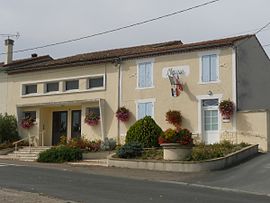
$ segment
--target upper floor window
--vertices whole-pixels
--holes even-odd
[[[59,91],[59,82],[49,82],[51,83],[46,83],[46,92],[52,92]]]
[[[213,82],[218,81],[218,58],[217,54],[211,54],[209,55],[203,55],[201,58],[201,81],[204,82]]]
[[[138,79],[137,83],[138,88],[146,88],[153,87],[153,63],[151,62],[145,62],[143,63],[139,63],[138,65],[138,69],[137,73]]]
[[[24,90],[23,94],[25,95],[29,94],[33,94],[37,93],[37,84],[28,84],[30,85],[26,85],[24,86]]]
[[[104,78],[103,76],[99,76],[97,77],[89,78],[88,81],[88,89],[97,88],[104,87]]]
[[[65,84],[65,89],[66,91],[70,90],[74,90],[79,89],[79,80],[68,80],[70,81],[66,81]]]

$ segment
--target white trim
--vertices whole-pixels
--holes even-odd
[[[196,97],[198,101],[198,128],[197,132],[198,132],[201,137],[203,132],[202,129],[202,106],[201,101],[205,99],[218,99],[219,101],[220,102],[223,96],[222,94],[216,94],[212,95],[200,95],[196,96]],[[219,128],[218,130],[220,133],[221,129],[221,120],[220,113],[218,113],[219,117],[219,124],[218,128]]]
[[[72,94],[79,93],[94,92],[100,91],[104,91],[106,89],[104,88],[92,88],[94,89],[80,90],[78,89],[70,90],[62,92],[57,92],[41,93],[29,94],[25,95],[21,95],[22,98],[35,97],[47,96],[56,95]]]
[[[83,93],[88,92],[101,91],[106,89],[106,74],[93,74],[95,75],[90,75],[75,77],[60,78],[56,79],[48,80],[41,80],[37,81],[25,82],[21,83],[20,90],[20,95],[22,98],[31,97],[38,97],[43,96],[58,95],[74,93]],[[37,85],[37,92],[38,90],[38,85],[41,84],[43,85],[43,92],[41,93],[26,94],[23,94],[24,92],[25,85]],[[89,90],[88,85],[88,79],[91,78],[96,78],[99,77],[103,77],[103,87],[91,88]],[[58,82],[59,84],[59,91],[46,92],[46,87],[45,87],[47,83],[51,83],[52,82]],[[66,90],[66,81],[71,81],[74,80],[78,80],[79,82],[79,89]],[[80,87],[80,80],[82,79],[86,79],[86,86],[84,90],[81,90]],[[61,92],[61,84],[63,85],[62,90]]]
[[[96,89],[100,90],[99,89],[105,88],[106,80],[106,78],[105,74],[100,74],[98,75],[93,75],[87,78],[86,79],[86,89],[96,90]],[[102,87],[90,88],[89,87],[89,80],[95,78],[99,78],[102,77],[103,79],[103,86]]]
[[[24,82],[20,84],[22,85],[25,84],[33,84],[40,83],[49,82],[64,81],[68,80],[83,79],[90,77],[94,77],[104,75],[106,74],[94,74],[92,75],[86,75],[80,76],[70,77],[66,77],[54,79],[45,80],[27,81]]]
[[[136,63],[137,65],[143,63],[148,63],[146,62],[150,63],[148,62],[153,63],[155,62],[155,58],[146,58],[144,59],[140,59],[136,60]]]
[[[219,75],[220,69],[219,57],[220,55],[220,50],[212,50],[210,51],[198,52],[199,60],[199,79],[198,84],[211,84],[218,83],[222,82],[220,80],[220,73]],[[217,67],[217,80],[215,81],[203,82],[202,79],[202,57],[206,55],[213,55],[216,54],[217,56],[217,61],[216,59]]]
[[[154,67],[153,69],[154,65],[154,59],[141,59],[143,60],[138,60],[136,61],[137,67],[137,78],[136,85],[136,89],[141,90],[145,89],[149,89],[154,88]],[[151,63],[152,81],[152,85],[148,87],[139,87],[139,65],[144,63]]]
[[[232,119],[233,131],[236,131],[237,127],[236,120],[236,114],[237,100],[236,83],[237,80],[236,75],[236,51],[234,47],[232,50],[232,101],[234,102],[235,108]]]
[[[136,107],[136,120],[138,120],[138,104],[145,103],[150,103],[154,104],[152,106],[152,116],[151,116],[154,120],[155,110],[155,106],[156,98],[149,98],[147,99],[140,99],[135,101]]]

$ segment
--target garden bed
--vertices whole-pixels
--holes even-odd
[[[193,172],[206,171],[219,170],[241,163],[241,162],[254,156],[258,153],[258,145],[250,145],[234,152],[228,154],[223,157],[216,158],[204,160],[196,161],[188,160],[190,161],[169,161],[161,160],[157,157],[151,160],[143,159],[143,155],[140,159],[125,159],[115,158],[115,155],[110,155],[108,159],[108,166],[128,168],[143,169],[163,171],[186,172]]]

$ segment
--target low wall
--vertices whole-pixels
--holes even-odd
[[[259,146],[260,151],[265,151],[265,152],[270,150],[269,147],[269,118],[268,111],[263,110],[261,111],[247,111],[237,112],[237,118],[236,127],[237,125],[236,131],[232,131],[226,130],[221,133],[221,140],[228,140],[234,143],[240,144],[239,143],[243,142],[251,144],[258,144]]]
[[[245,148],[237,152],[233,153],[221,158],[214,159],[203,161],[170,161],[150,160],[127,159],[113,158],[113,154],[108,157],[108,166],[115,167],[127,168],[140,169],[154,170],[161,171],[184,172],[194,172],[207,171],[218,170],[222,169],[238,164],[243,161],[251,157],[255,156],[258,152],[258,145],[253,145]]]

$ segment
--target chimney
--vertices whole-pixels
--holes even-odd
[[[14,40],[10,39],[6,39],[5,42],[5,47],[6,57],[4,63],[7,64],[11,63],[13,58],[13,48]]]
[[[34,53],[30,55],[32,56],[30,57],[34,58],[38,57],[38,54]]]

